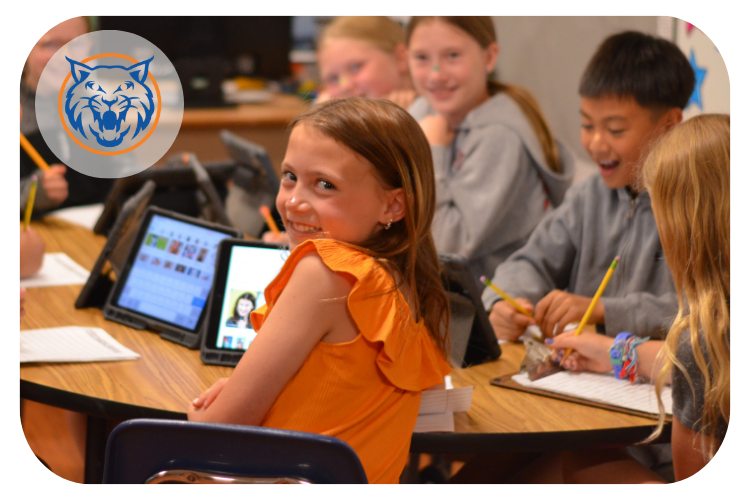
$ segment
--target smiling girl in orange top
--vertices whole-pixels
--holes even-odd
[[[331,435],[348,442],[358,454],[370,482],[396,483],[405,464],[423,390],[439,384],[451,369],[445,359],[449,304],[440,282],[439,263],[430,232],[434,204],[434,181],[429,147],[416,121],[401,108],[388,102],[354,98],[326,101],[295,119],[283,165],[277,206],[289,234],[291,254],[277,277],[265,289],[267,305],[252,313],[251,320],[258,334],[229,379],[222,379],[194,401],[188,412],[189,419],[272,427]]]

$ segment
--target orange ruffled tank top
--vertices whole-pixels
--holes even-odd
[[[442,382],[450,367],[430,336],[423,322],[416,323],[402,294],[393,290],[394,280],[374,259],[334,240],[308,240],[297,247],[288,258],[279,274],[264,290],[267,304],[252,313],[251,320],[255,330],[259,331],[301,258],[309,252],[316,252],[332,271],[350,274],[357,280],[348,296],[348,309],[360,332],[354,340],[342,344],[318,343],[298,371],[284,388],[262,422],[262,426],[331,435],[347,442],[358,454],[370,483],[397,483],[407,459],[411,437],[418,413],[422,391]]]

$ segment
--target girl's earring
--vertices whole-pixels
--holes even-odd
[[[394,219],[389,219],[387,223],[384,227],[385,230],[389,230],[391,227],[393,220]]]

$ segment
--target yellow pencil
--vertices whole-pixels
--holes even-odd
[[[533,315],[519,304],[512,298],[488,279],[484,276],[480,277],[480,279],[485,285],[489,287],[499,295],[521,313],[528,317],[533,318]]]
[[[268,207],[264,205],[259,208],[260,212],[265,219],[267,224],[271,230],[275,235],[279,235],[280,233],[279,229],[271,215],[271,213]]]
[[[42,171],[46,172],[50,170],[49,166],[34,148],[29,142],[22,132],[20,135],[20,141],[21,145],[25,151]]]
[[[592,313],[594,308],[604,291],[613,273],[619,262],[619,255],[612,262],[599,287],[589,305],[574,334],[574,336],[578,336],[581,334],[584,327],[587,323]],[[568,348],[564,356],[560,361],[561,366],[563,362],[571,353],[572,349]]]
[[[36,176],[33,176],[26,207],[25,206],[24,221],[24,232],[28,229],[30,222],[32,214],[35,197],[37,189],[37,180]]]

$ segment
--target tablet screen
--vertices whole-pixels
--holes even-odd
[[[221,306],[221,313],[214,348],[225,350],[245,351],[256,336],[249,319],[251,312],[265,304],[264,289],[277,276],[289,254],[286,249],[233,245],[230,250],[229,261]],[[216,318],[212,315],[212,321]]]
[[[139,245],[138,251],[116,302],[118,306],[191,331],[196,330],[211,289],[218,245],[221,240],[231,236],[223,232],[199,226],[154,213]]]

